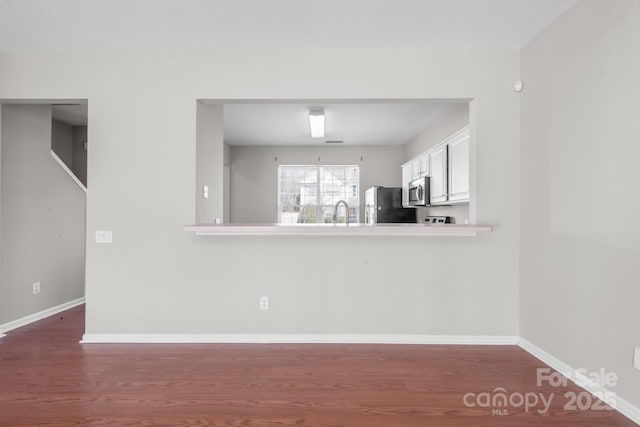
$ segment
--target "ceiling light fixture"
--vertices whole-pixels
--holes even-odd
[[[309,117],[311,133],[312,138],[323,138],[325,133],[325,115],[323,110],[310,110]]]

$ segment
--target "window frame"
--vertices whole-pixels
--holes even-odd
[[[322,182],[321,177],[321,172],[322,168],[355,168],[357,171],[357,188],[354,196],[358,202],[354,205],[349,205],[349,210],[354,209],[355,214],[352,216],[349,215],[349,211],[345,212],[345,222],[354,216],[356,220],[350,223],[358,223],[360,218],[360,166],[352,164],[286,164],[278,165],[277,174],[277,222],[282,225],[282,209],[284,206],[293,208],[297,208],[301,211],[305,207],[314,207],[316,211],[316,222],[307,224],[324,224],[324,217],[322,213],[325,208],[329,208],[332,212],[335,205],[328,205],[322,204],[323,194],[321,187]],[[314,168],[316,172],[316,199],[314,205],[290,205],[282,203],[282,172],[283,168],[298,168],[302,169]]]

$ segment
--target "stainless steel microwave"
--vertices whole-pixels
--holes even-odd
[[[408,204],[411,206],[430,206],[430,178],[427,176],[412,181],[409,183],[408,190]]]

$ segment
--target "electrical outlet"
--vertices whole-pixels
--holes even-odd
[[[640,370],[640,346],[636,347],[635,346],[634,357],[634,361],[633,365],[635,369]]]
[[[41,286],[40,282],[34,282],[32,286],[32,290],[34,295],[40,293],[40,290]]]
[[[267,297],[261,297],[260,299],[259,306],[260,310],[268,310],[269,308],[269,298]]]
[[[209,197],[209,189],[207,185],[204,185],[203,188],[203,198],[206,199]]]

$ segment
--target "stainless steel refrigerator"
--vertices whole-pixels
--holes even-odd
[[[416,223],[416,208],[402,208],[402,189],[398,187],[373,187],[365,191],[365,223],[369,224],[386,223]]]

